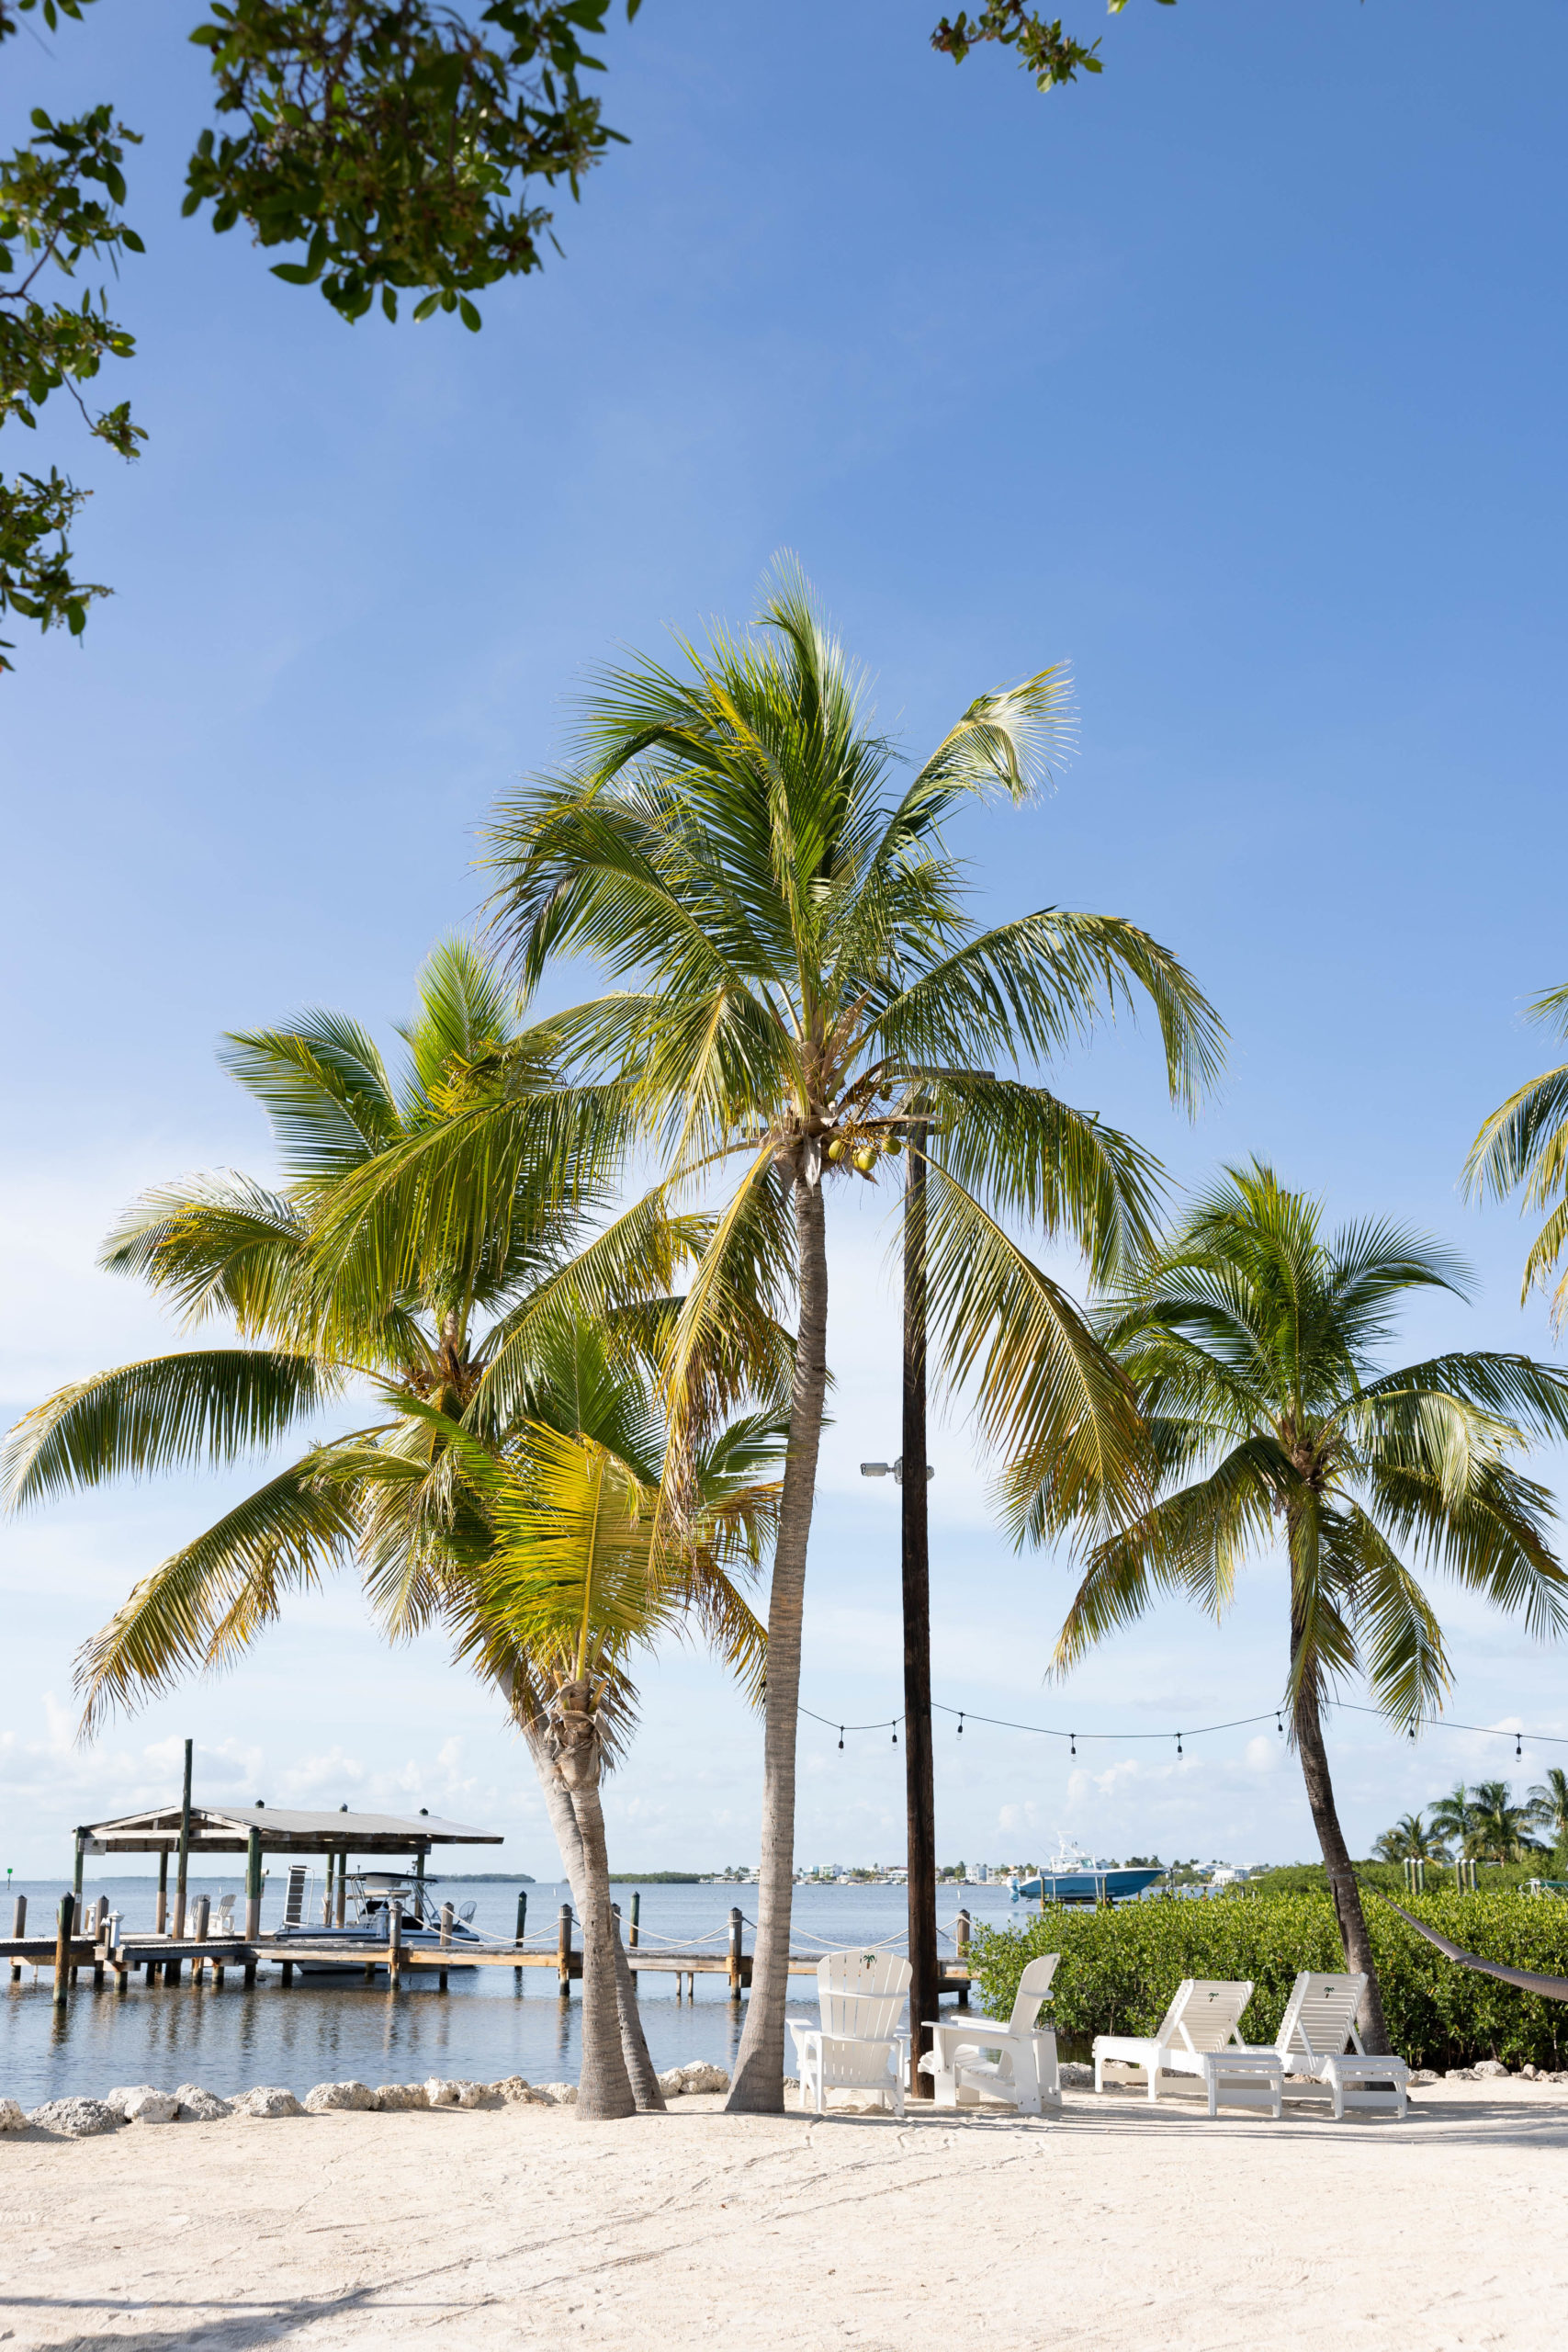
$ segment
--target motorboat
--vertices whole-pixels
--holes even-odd
[[[351,1873],[346,1879],[344,1924],[310,1924],[306,1918],[306,1873],[300,1867],[290,1871],[283,1926],[269,1939],[280,1964],[287,1957],[289,1943],[310,1947],[311,1958],[292,1962],[303,1973],[360,1973],[378,1962],[364,1955],[367,1947],[384,1953],[389,1936],[390,1913],[395,1909],[401,1915],[400,1940],[407,1950],[423,1951],[442,1944],[442,1913],[421,1877],[373,1871]],[[456,1908],[450,1929],[451,1967],[464,1967],[461,1947],[481,1942],[471,1924],[477,1905],[471,1900]],[[327,1947],[344,1951],[342,1961],[321,1957]]]
[[[1061,1838],[1055,1857],[1033,1874],[1010,1876],[1009,1882],[1012,1901],[1035,1900],[1043,1905],[1050,1903],[1089,1905],[1134,1899],[1166,1874],[1163,1866],[1119,1866],[1087,1855],[1070,1839]]]

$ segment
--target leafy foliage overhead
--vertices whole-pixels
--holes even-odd
[[[587,77],[604,70],[588,45],[605,33],[616,0],[494,0],[468,9],[434,0],[214,0],[189,38],[209,54],[219,122],[199,131],[186,171],[186,214],[206,209],[220,233],[244,222],[262,247],[296,249],[272,267],[286,283],[314,286],[345,321],[360,320],[378,303],[389,321],[408,296],[416,320],[445,311],[478,332],[479,291],[540,267],[554,216],[540,194],[564,186],[575,199],[586,175],[623,136],[608,125]],[[74,397],[91,434],[128,458],[145,436],[123,401],[95,414],[81,395],[105,357],[130,357],[133,336],[109,316],[103,287],[51,302],[39,288],[40,273],[92,262],[110,269],[142,243],[122,218],[124,149],[136,140],[106,102],[64,123],[35,108],[32,141],[0,161],[0,421],[32,425],[39,404],[62,388]],[[55,469],[0,476],[0,612],[81,636],[92,604],[112,591],[75,574],[69,533],[89,493]],[[1043,89],[1102,67],[1096,52],[1021,0],[993,0],[935,28],[932,46],[961,62],[976,44],[1012,46]],[[33,12],[53,31],[63,17],[79,21],[91,0],[0,0],[0,44]],[[625,0],[626,19],[636,18],[642,0]]]

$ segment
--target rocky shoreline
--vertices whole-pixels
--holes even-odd
[[[401,2112],[445,2108],[495,2109],[509,2105],[574,2106],[579,2094],[576,2083],[532,2084],[514,2075],[491,2083],[433,2076],[422,2083],[387,2084],[373,2087],[357,2080],[318,2084],[299,2098],[284,2086],[257,2086],[227,2100],[197,2085],[184,2084],[168,2092],[148,2085],[112,2087],[99,2098],[73,2096],[50,2100],[28,2112],[14,2099],[0,2098],[0,2134],[35,2131],[63,2138],[92,2138],[127,2127],[243,2119],[268,2120],[337,2112]],[[700,2060],[660,2075],[659,2086],[666,2099],[728,2090],[728,2072]]]

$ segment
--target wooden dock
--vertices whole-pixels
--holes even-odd
[[[483,1967],[547,1972],[555,1976],[563,1997],[582,1975],[583,1951],[574,1941],[559,1941],[554,1950],[471,1945],[457,1939],[449,1945],[376,1944],[349,1954],[341,1943],[292,1938],[175,1938],[152,1934],[126,1937],[117,1944],[73,1938],[67,1964],[73,1981],[80,1967],[91,1966],[98,1985],[111,1971],[118,1993],[128,1991],[132,1975],[144,1972],[148,1986],[176,1984],[188,1966],[191,1983],[207,1982],[220,1989],[230,1970],[240,1972],[246,1985],[254,1986],[260,1965],[279,1966],[285,1987],[292,1984],[295,1970],[361,1971],[367,1984],[385,1975],[394,1992],[405,1977],[436,1975],[444,1991],[450,1970]],[[626,1952],[633,1974],[674,1974],[693,1996],[699,1974],[726,1977],[731,1998],[738,2000],[752,1983],[753,1954],[746,1951],[652,1950],[639,1944]],[[25,1965],[53,1971],[61,1960],[61,1948],[53,1938],[0,1939],[0,1961],[10,1960],[14,1983]],[[941,1970],[939,1992],[967,2007],[972,1978],[968,1964],[949,1962]],[[815,1976],[821,1954],[792,1951],[787,1964],[791,1976]]]

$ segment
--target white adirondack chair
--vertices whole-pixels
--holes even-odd
[[[1255,1988],[1252,1981],[1185,1980],[1181,1983],[1162,2022],[1153,2037],[1097,2036],[1093,2043],[1096,2092],[1102,2091],[1104,2064],[1112,2061],[1145,2069],[1150,2102],[1159,2099],[1162,2074],[1193,2075],[1205,2085],[1209,2115],[1216,2116],[1220,2103],[1268,2108],[1277,2120],[1282,2112],[1284,2063],[1275,2050],[1248,2049],[1240,2044],[1238,2023]]]
[[[1051,1953],[1029,1962],[1021,1976],[1011,2014],[1006,2024],[963,2016],[930,2020],[934,2047],[919,2061],[920,2071],[933,2076],[934,2102],[939,2107],[973,2106],[985,2095],[1009,2101],[1021,2113],[1041,2115],[1046,2103],[1062,2105],[1055,2037],[1053,2028],[1037,2029],[1037,2019],[1061,1957]]]
[[[832,2089],[878,2093],[889,2100],[896,2115],[904,2116],[908,2036],[899,2024],[912,1972],[908,1960],[894,1953],[869,1951],[834,1953],[823,1958],[818,1968],[819,2024],[794,2018],[786,2020],[795,2043],[803,2105],[810,2104],[819,2115],[826,2112],[827,2093]]]
[[[1393,2109],[1401,2120],[1407,2110],[1408,2068],[1397,2056],[1371,2056],[1364,2052],[1354,2023],[1367,1987],[1365,1973],[1329,1975],[1303,1972],[1295,1980],[1271,2052],[1295,2080],[1285,2086],[1292,2098],[1312,2098],[1321,2087],[1329,2093],[1335,2120],[1343,2120],[1347,2109]]]

